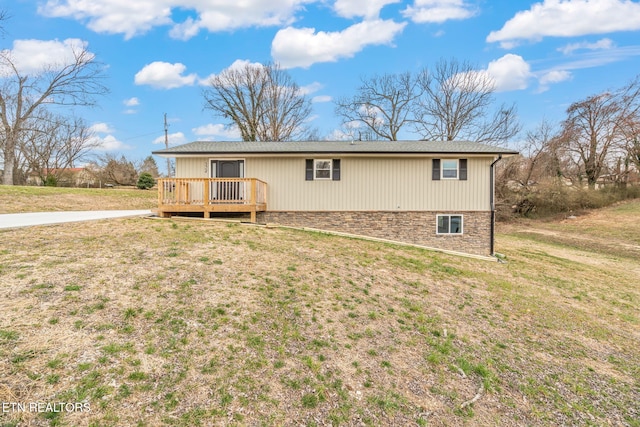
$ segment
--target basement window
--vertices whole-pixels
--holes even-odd
[[[437,215],[437,234],[463,234],[463,219],[462,215]]]

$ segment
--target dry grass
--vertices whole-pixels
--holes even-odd
[[[234,224],[181,220],[126,219],[2,231],[0,253],[0,402],[89,402],[91,413],[36,413],[9,411],[0,415],[1,425],[204,425],[627,425],[640,426],[640,320],[637,257],[571,243],[563,228],[581,238],[602,238],[600,229],[582,217],[581,222],[508,225],[498,239],[498,249],[507,255],[507,265],[460,258],[414,249],[319,234]],[[630,203],[600,213],[619,222],[640,214],[640,203]],[[633,246],[640,224],[630,219],[618,242]],[[477,395],[481,383],[483,391],[473,405],[460,407]]]
[[[89,210],[147,209],[157,208],[157,192],[153,190],[141,190],[130,188],[91,189],[73,188],[34,187],[26,186],[0,186],[0,214],[42,211]]]

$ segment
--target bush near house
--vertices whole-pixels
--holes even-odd
[[[137,188],[140,189],[144,189],[146,190],[151,188],[155,185],[155,181],[153,177],[150,173],[144,172],[139,176],[137,183]]]

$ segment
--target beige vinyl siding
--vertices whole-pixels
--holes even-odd
[[[206,178],[210,177],[209,170],[209,159],[201,157],[195,157],[191,158],[176,158],[175,173],[176,171],[176,178]]]
[[[417,158],[345,157],[324,155],[301,157],[245,157],[245,177],[258,178],[267,183],[267,209],[274,211],[298,210],[303,211],[395,210],[430,211],[489,211],[490,164],[494,159],[489,157],[477,158],[465,156],[468,160],[468,177],[467,181],[451,180],[431,181],[432,158]],[[305,158],[341,158],[341,181],[305,181]],[[176,178],[208,177],[209,158],[176,158]]]

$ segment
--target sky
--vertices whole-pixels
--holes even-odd
[[[0,6],[8,15],[0,41],[0,49],[9,52],[25,75],[66,58],[73,47],[84,46],[105,68],[110,93],[97,99],[97,107],[77,111],[91,126],[100,145],[99,153],[109,153],[139,161],[165,145],[164,117],[166,113],[170,145],[200,140],[238,140],[238,133],[204,107],[203,92],[211,76],[242,64],[276,62],[286,70],[312,101],[313,111],[308,123],[325,139],[348,139],[334,110],[334,99],[353,95],[363,78],[389,73],[416,72],[443,59],[466,62],[495,79],[496,105],[516,103],[523,130],[532,129],[543,120],[561,122],[569,104],[609,89],[619,88],[640,74],[640,1],[620,0],[545,0],[541,1],[485,0],[10,0],[0,0]],[[418,139],[419,135],[405,131],[403,139]],[[515,149],[522,139],[509,143]]]

